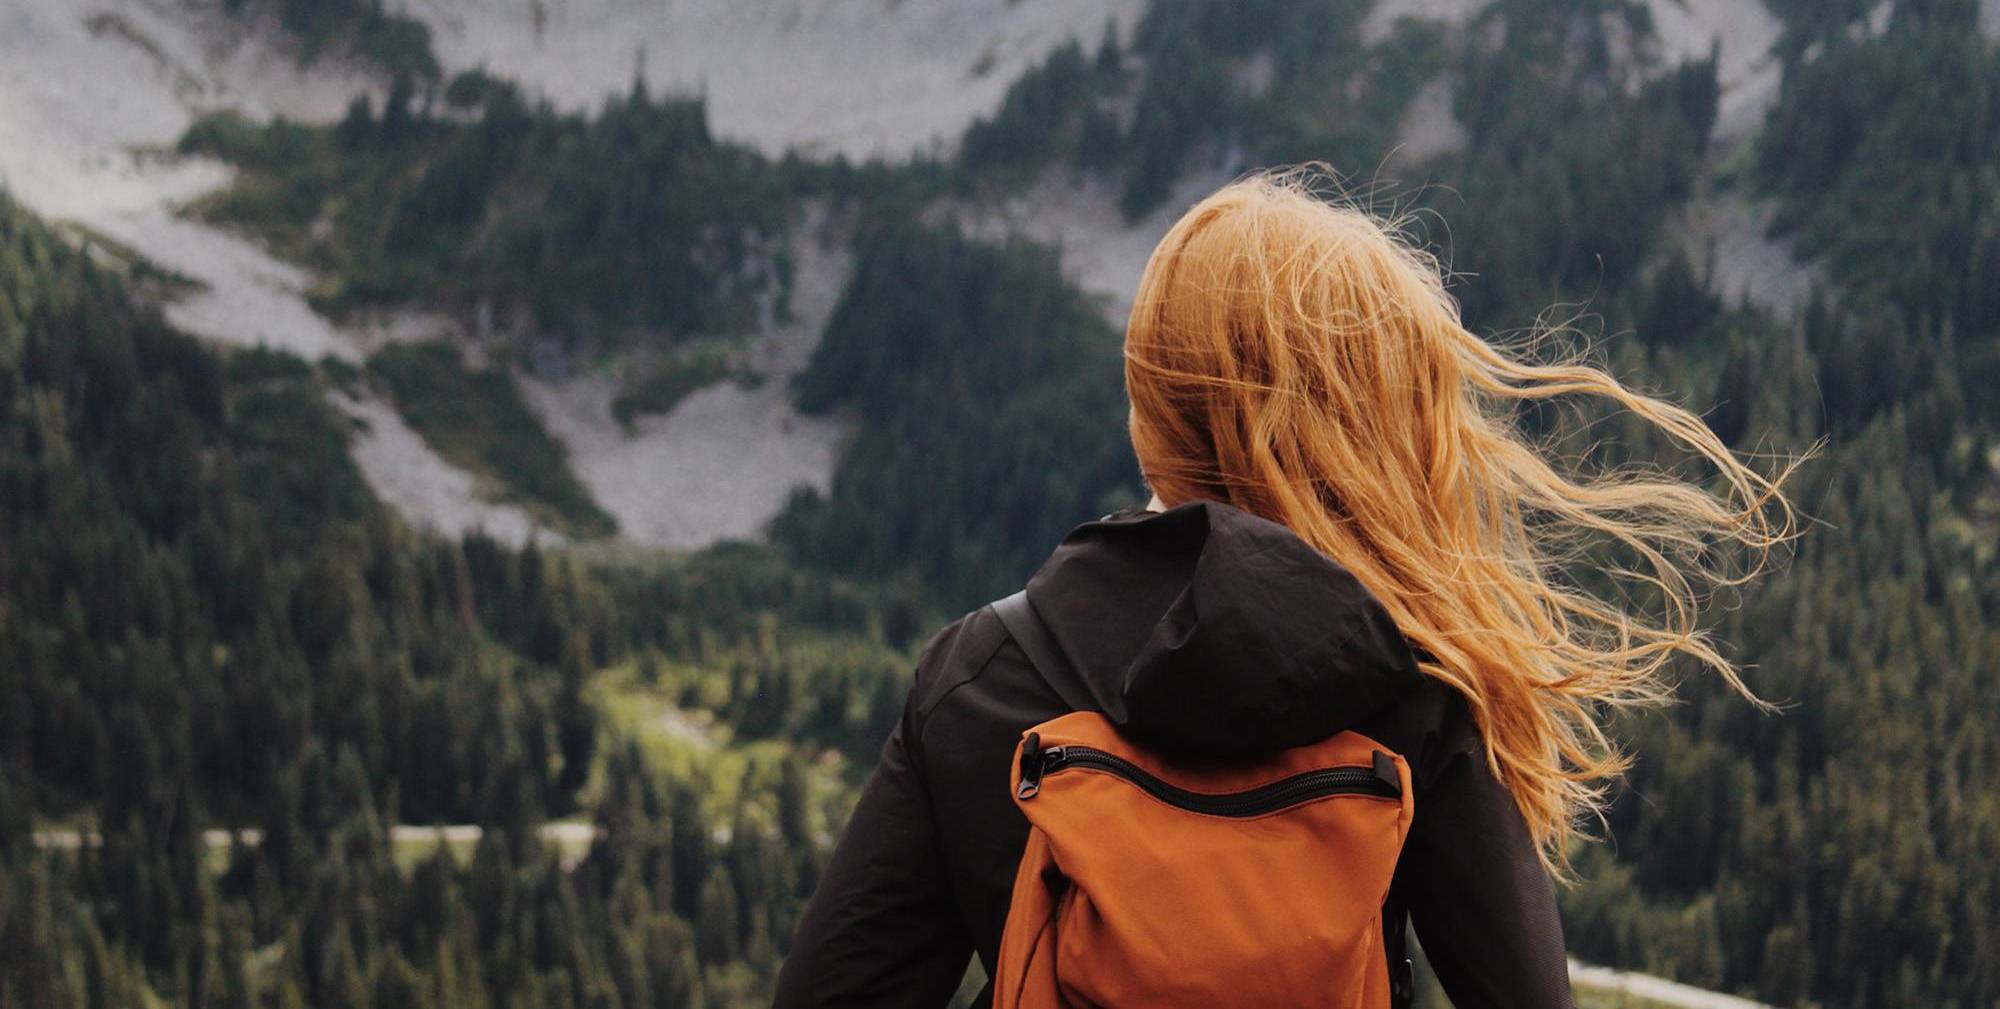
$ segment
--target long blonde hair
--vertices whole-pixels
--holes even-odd
[[[1495,346],[1465,328],[1436,261],[1368,212],[1320,199],[1309,173],[1294,171],[1232,182],[1190,209],[1159,242],[1139,285],[1124,343],[1132,441],[1146,481],[1166,506],[1194,499],[1220,500],[1284,525],[1348,569],[1380,599],[1424,658],[1424,669],[1463,693],[1484,735],[1490,765],[1513,796],[1552,872],[1565,874],[1568,844],[1629,760],[1605,731],[1611,709],[1667,700],[1666,666],[1679,657],[1710,668],[1754,700],[1735,668],[1697,624],[1707,588],[1748,578],[1794,529],[1793,513],[1780,488],[1789,466],[1769,478],[1747,466],[1691,411],[1631,389],[1577,356],[1546,364],[1524,349]],[[1717,474],[1711,490],[1652,468],[1586,476],[1563,471],[1513,423],[1517,404],[1576,395],[1600,396],[1646,421]],[[1658,601],[1644,611],[1588,593],[1565,575],[1566,567],[1605,549],[1625,556],[1606,573]],[[1717,546],[1748,546],[1751,562],[1732,568]]]

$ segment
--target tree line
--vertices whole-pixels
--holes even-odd
[[[659,345],[705,336],[740,336],[781,308],[789,266],[783,251],[790,211],[779,170],[749,148],[713,137],[700,98],[654,98],[641,80],[592,115],[565,113],[525,100],[514,84],[468,70],[438,89],[401,75],[380,101],[358,94],[341,122],[324,128],[278,120],[258,125],[233,112],[215,113],[191,125],[179,148],[236,163],[246,175],[200,209],[211,220],[249,229],[286,257],[314,266],[330,279],[313,300],[331,313],[423,301],[455,309],[486,335],[551,339],[567,349],[597,352],[638,342]]]
[[[911,637],[932,618],[905,599],[802,571],[755,547],[682,560],[598,565],[558,552],[412,533],[372,498],[346,453],[347,421],[329,404],[314,365],[271,351],[206,349],[133,299],[123,280],[0,195],[0,554],[8,574],[0,599],[0,818],[0,1006],[733,1006],[758,1002],[846,795],[900,709]],[[642,755],[637,738],[612,734],[592,692],[603,668],[639,663],[725,727],[737,759],[677,768]],[[386,829],[396,822],[481,824],[483,838],[470,854],[398,850]],[[556,816],[593,821],[599,837],[572,870],[534,829]],[[210,850],[202,838],[205,828],[255,828],[262,841]],[[37,829],[73,829],[88,840],[75,852],[37,846]]]

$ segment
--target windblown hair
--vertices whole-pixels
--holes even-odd
[[[1153,253],[1138,289],[1124,344],[1132,440],[1145,479],[1164,504],[1216,499],[1282,524],[1353,573],[1385,605],[1418,651],[1424,669],[1463,693],[1484,735],[1491,766],[1512,795],[1553,873],[1567,875],[1569,845],[1629,761],[1604,726],[1613,709],[1667,700],[1667,665],[1681,659],[1712,669],[1754,702],[1754,696],[1697,622],[1708,589],[1749,578],[1796,526],[1781,486],[1791,467],[1767,478],[1738,458],[1694,413],[1631,389],[1579,356],[1539,362],[1533,349],[1495,346],[1465,328],[1436,261],[1368,212],[1320,199],[1308,173],[1292,171],[1240,179],[1198,203],[1173,226]],[[1654,468],[1581,475],[1518,430],[1513,415],[1522,404],[1582,395],[1600,397],[1646,421],[1716,476],[1708,488]],[[1572,577],[1589,556],[1623,591],[1591,594]]]

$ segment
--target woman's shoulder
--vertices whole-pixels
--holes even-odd
[[[1355,730],[1402,755],[1411,767],[1419,792],[1456,759],[1484,759],[1483,743],[1477,720],[1463,694],[1445,680],[1427,674],[1384,707],[1355,726]]]
[[[920,650],[911,696],[911,709],[920,719],[925,718],[959,689],[976,680],[985,672],[1008,637],[1004,627],[988,605],[969,611],[937,631]]]

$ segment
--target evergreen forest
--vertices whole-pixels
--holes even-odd
[[[1789,1007],[2000,1008],[2000,247],[2000,44],[1981,30],[1979,0],[1765,0],[1782,23],[1775,99],[1744,143],[1718,151],[1719,60],[1648,64],[1649,7],[1625,0],[1493,0],[1457,31],[1409,19],[1372,41],[1360,30],[1370,0],[1149,0],[1135,27],[1072,40],[1029,68],[947,153],[895,161],[763,152],[715,134],[702,98],[634,84],[589,112],[558,109],[508,80],[504,65],[447,73],[423,24],[373,4],[231,1],[226,8],[290,32],[301,59],[361,59],[387,83],[323,126],[219,112],[196,121],[179,150],[236,166],[233,186],[188,208],[314,270],[313,303],[340,318],[414,305],[460,317],[498,349],[480,365],[441,345],[393,345],[356,364],[205,343],[170,326],[158,302],[176,281],[0,196],[0,936],[0,1009],[475,1009],[724,1009],[765,1005],[799,912],[903,702],[922,644],[949,620],[1019,586],[1070,526],[1145,498],[1126,440],[1118,329],[1065,273],[1060,249],[964,227],[936,207],[1021,192],[1057,172],[1101,182],[1132,221],[1159,211],[1198,173],[1322,161],[1448,261],[1468,326],[1496,340],[1587,352],[1624,379],[1696,407],[1727,443],[1771,466],[1810,453],[1790,486],[1809,522],[1770,573],[1714,600],[1707,619],[1773,714],[1691,671],[1673,707],[1619,716],[1637,763],[1560,897],[1573,956]],[[801,412],[848,425],[829,487],[796,491],[761,539],[681,553],[615,549],[616,524],[572,474],[508,371],[538,353],[577,368],[618,353],[697,362],[625,400],[635,413],[731,374],[728,349],[792,310],[790,245],[810,203],[847,226],[854,266],[810,360],[784,390]],[[435,447],[565,534],[557,543],[415,529],[376,496],[349,454],[358,422],[334,403],[354,383],[377,383]],[[1714,257],[1676,238],[1687,214],[1729,200],[1771,207],[1770,233],[1813,271],[1809,294],[1790,316],[1716,293]],[[1583,404],[1518,416],[1584,473],[1674,457],[1642,424]],[[1377,178],[1411,103],[1442,76],[1463,143]]]

